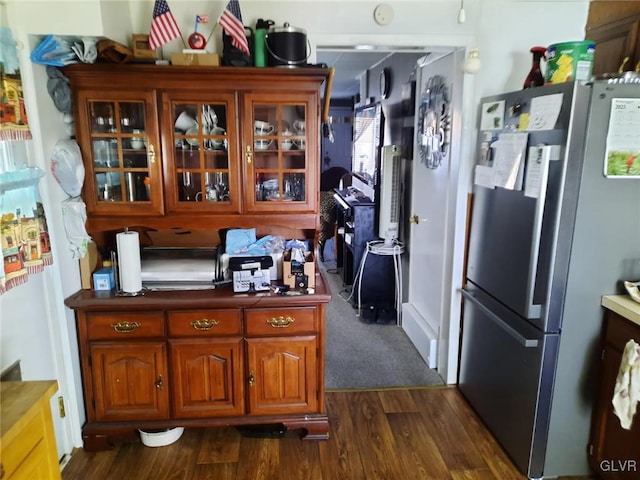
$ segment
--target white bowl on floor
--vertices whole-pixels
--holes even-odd
[[[159,447],[169,445],[177,441],[182,435],[184,431],[184,427],[176,427],[156,432],[148,432],[141,430],[139,430],[142,442],[145,446],[152,447]]]

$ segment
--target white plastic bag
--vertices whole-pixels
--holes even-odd
[[[51,159],[51,170],[54,177],[69,196],[76,197],[80,195],[83,183],[85,171],[82,161],[80,149],[75,140],[69,139],[65,139],[57,142],[54,148]]]
[[[85,227],[86,219],[86,206],[80,197],[73,197],[62,202],[62,206],[63,220],[69,248],[74,259],[79,259],[85,256],[91,238],[86,231]]]

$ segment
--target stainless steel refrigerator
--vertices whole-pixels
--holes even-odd
[[[535,88],[486,98],[481,101],[473,204],[463,311],[459,388],[519,469],[530,478],[588,474],[588,448],[591,413],[600,353],[599,343],[604,313],[600,304],[602,295],[620,293],[622,280],[640,280],[640,84],[596,82],[589,86],[572,82]]]

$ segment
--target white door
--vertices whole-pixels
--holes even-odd
[[[414,149],[411,170],[411,202],[407,213],[410,218],[410,224],[404,228],[409,238],[408,243],[409,272],[407,302],[403,305],[402,326],[430,368],[437,368],[439,373],[446,379],[446,372],[441,371],[440,362],[446,370],[449,336],[445,328],[449,321],[452,284],[453,235],[455,227],[456,193],[458,189],[459,149],[454,143],[460,141],[460,133],[454,130],[461,123],[455,120],[460,113],[460,101],[462,86],[461,64],[463,57],[462,51],[454,51],[431,61],[431,56],[421,59],[418,63],[416,83],[416,123]]]

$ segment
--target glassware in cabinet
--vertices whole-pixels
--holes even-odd
[[[253,207],[257,210],[273,210],[277,204],[285,209],[305,209],[309,202],[307,191],[308,152],[307,147],[307,119],[308,101],[274,101],[270,99],[263,100],[264,96],[254,95],[255,99],[250,104],[251,143],[247,147],[247,153],[251,153],[251,157],[246,159],[247,167],[253,174],[255,189],[249,202],[249,208]]]
[[[162,213],[162,193],[159,163],[156,159],[156,150],[158,135],[155,103],[151,94],[122,93],[122,97],[105,99],[99,94],[87,91],[81,94],[81,118],[86,118],[87,129],[79,128],[78,135],[81,148],[87,152],[85,166],[87,170],[85,177],[85,200],[88,212],[130,215]]]
[[[239,212],[239,164],[232,161],[235,144],[233,140],[235,133],[235,96],[231,94],[220,94],[204,100],[195,101],[182,95],[167,93],[163,99],[166,110],[171,112],[172,133],[170,147],[173,159],[169,169],[169,209],[173,211],[202,211]]]

